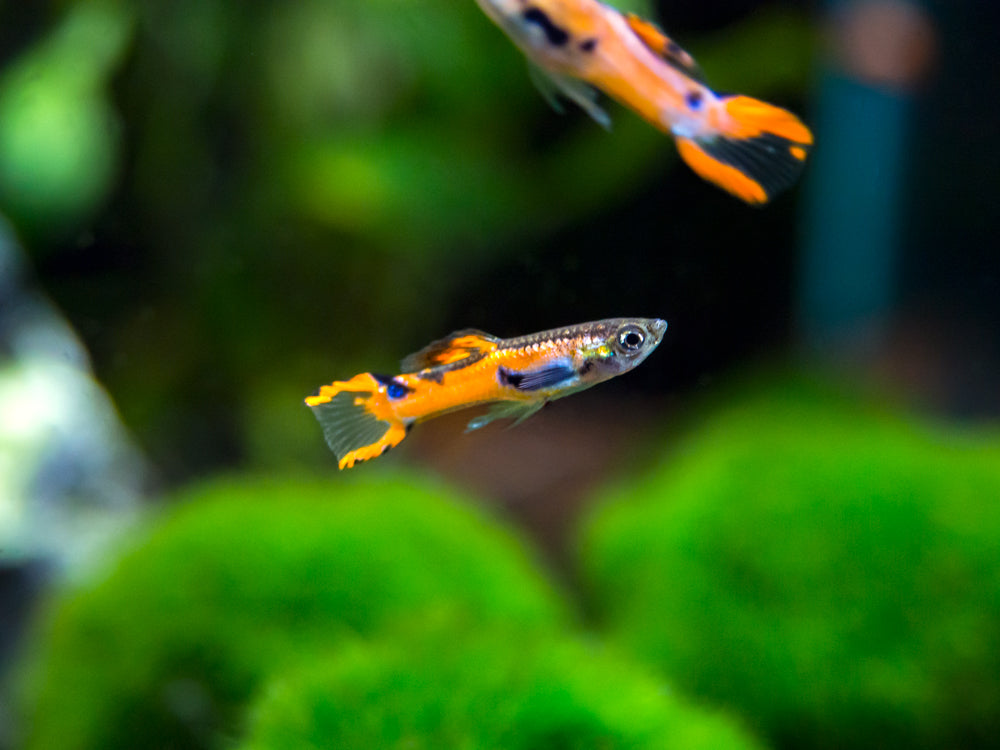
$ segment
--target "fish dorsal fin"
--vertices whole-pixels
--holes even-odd
[[[470,364],[496,349],[499,339],[482,331],[474,329],[465,329],[455,332],[444,338],[433,342],[417,352],[405,357],[401,363],[402,373],[411,373],[444,365],[455,366]]]
[[[705,80],[702,72],[692,56],[669,37],[655,24],[629,12],[625,17],[626,22],[643,44],[658,56],[671,65],[700,82]]]

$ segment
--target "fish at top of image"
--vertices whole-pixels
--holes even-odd
[[[498,418],[514,418],[519,422],[541,409],[547,402],[575,393],[635,368],[658,346],[668,326],[664,319],[618,318],[580,324],[504,340],[477,330],[462,330],[431,344],[401,361],[402,374],[393,376],[365,373],[321,387],[315,394],[305,399],[322,427],[327,444],[336,455],[341,469],[352,467],[357,462],[376,457],[402,441],[414,424],[451,411],[493,402],[489,412],[470,421],[467,430],[475,430]]]
[[[596,104],[597,88],[675,138],[680,156],[696,174],[750,204],[763,205],[796,181],[813,141],[811,132],[793,113],[748,96],[716,94],[701,81],[701,74],[693,58],[653,24],[633,14],[626,14],[595,0],[476,0],[481,8],[512,40],[529,59],[536,82],[548,100],[558,109],[555,93],[563,95],[583,108],[596,121],[607,128],[611,123],[607,113]]]

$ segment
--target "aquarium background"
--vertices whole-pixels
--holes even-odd
[[[216,0],[0,3],[0,748],[145,747],[989,747],[1000,726],[1000,260],[996,248],[1000,163],[995,37],[1000,8],[975,0],[615,2],[657,20],[696,57],[714,89],[758,96],[801,114],[817,141],[801,183],[763,209],[752,209],[700,180],[679,162],[671,140],[612,102],[610,134],[570,106],[557,114],[533,86],[522,56],[471,0],[308,0],[292,3]],[[550,406],[522,425],[464,433],[468,412],[422,424],[391,454],[340,473],[303,398],[321,384],[363,371],[393,372],[401,357],[454,330],[473,326],[503,337],[622,314],[663,317],[670,325],[661,347],[637,371]]]

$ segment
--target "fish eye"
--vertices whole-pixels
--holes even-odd
[[[622,350],[630,353],[638,351],[641,347],[645,339],[645,334],[640,328],[634,325],[621,326],[617,333],[617,343]]]

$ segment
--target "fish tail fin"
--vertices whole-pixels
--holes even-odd
[[[681,157],[698,175],[748,203],[762,205],[793,184],[800,174],[813,141],[812,133],[794,114],[781,108],[750,97],[737,95],[719,98],[719,107],[710,118],[712,126],[708,131],[689,137],[677,136],[677,146]]]
[[[305,399],[322,428],[326,442],[338,459],[340,469],[353,467],[355,463],[377,457],[403,440],[407,433],[407,424],[394,417],[386,401],[385,395],[379,392],[379,384],[371,374],[363,373],[347,381],[336,381],[329,385],[322,386],[316,394]]]

